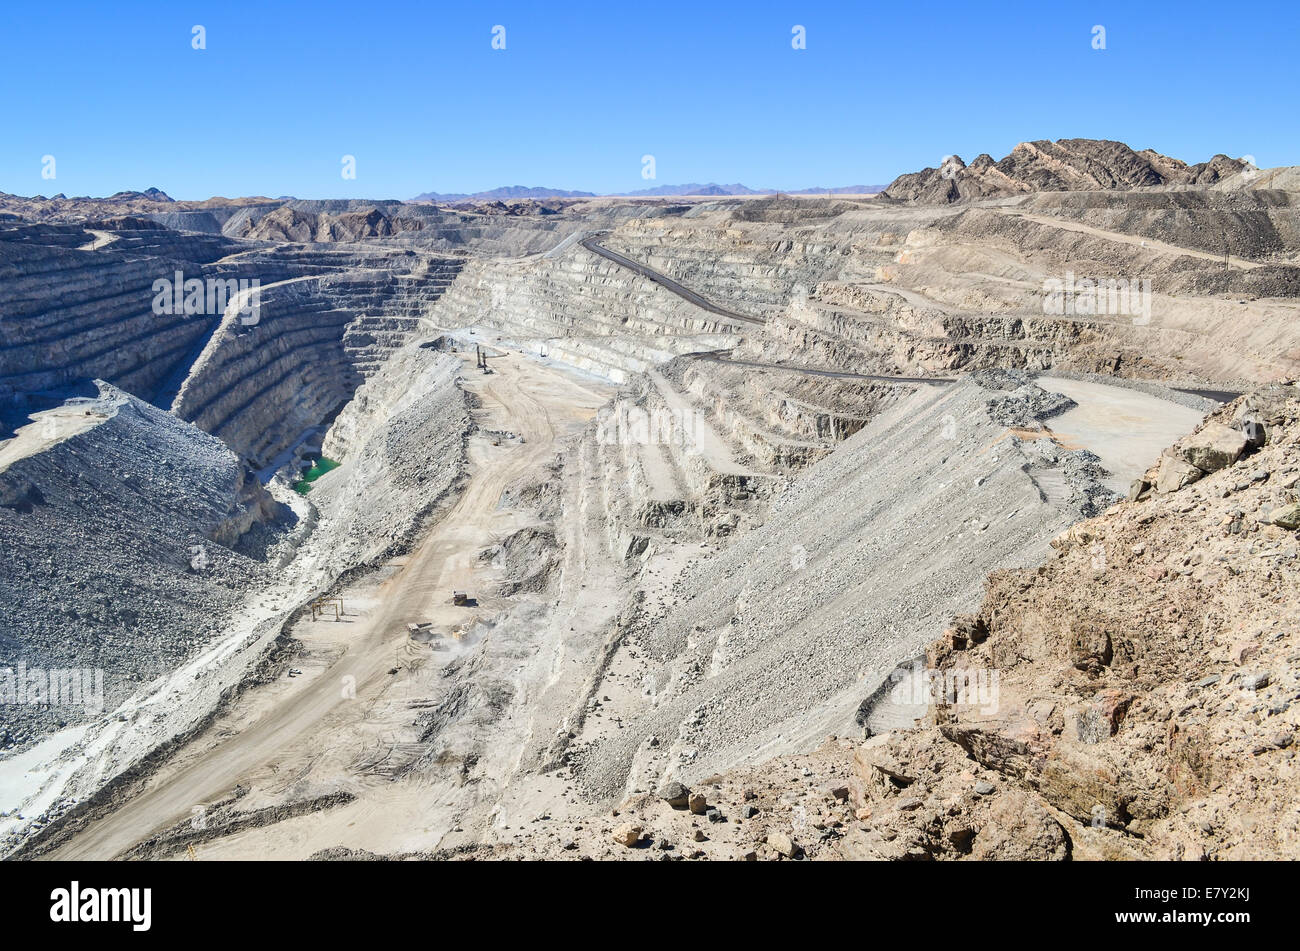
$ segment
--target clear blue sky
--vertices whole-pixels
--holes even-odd
[[[156,185],[179,199],[242,195],[407,198],[424,191],[469,192],[515,183],[607,192],[698,180],[781,188],[887,183],[898,173],[938,164],[946,154],[1002,156],[1021,140],[1078,136],[1118,139],[1196,162],[1219,152],[1253,155],[1261,167],[1300,162],[1300,3],[970,2],[609,2],[604,4],[383,2],[68,2],[6,0],[0,16],[0,57],[6,81],[0,104],[0,190],[21,194],[102,195]],[[657,181],[642,181],[641,156],[656,156]],[[207,50],[191,49],[191,27],[205,26]],[[356,155],[356,180],[339,175],[344,154]],[[41,158],[55,155],[57,179],[41,179]],[[806,27],[807,50],[790,48],[795,24]],[[1092,49],[1092,27],[1106,27],[1107,50]],[[506,50],[492,50],[492,27],[506,27]]]

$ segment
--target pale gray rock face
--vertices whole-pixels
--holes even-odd
[[[375,376],[363,386],[331,426],[321,451],[324,457],[344,460],[343,466],[315,485],[309,497],[323,518],[312,545],[327,554],[332,573],[340,573],[406,549],[416,538],[416,534],[434,504],[445,499],[464,471],[466,440],[473,427],[465,397],[458,384],[459,360],[433,349],[412,345],[394,353]]]
[[[191,365],[170,406],[178,415],[213,433],[258,467],[268,465],[310,428],[329,421],[350,400],[359,386],[382,366],[387,356],[412,337],[424,312],[454,280],[461,261],[437,256],[357,255],[346,252],[300,250],[263,257],[276,280],[262,282],[256,323],[249,325],[240,314],[228,311]]]
[[[232,249],[230,242],[208,236],[186,235],[153,227],[116,232],[117,240],[98,251],[80,250],[95,237],[81,225],[20,225],[0,229],[0,423],[10,428],[25,422],[26,413],[59,404],[63,395],[93,395],[89,379],[108,379],[143,399],[154,402],[172,374],[183,371],[214,323],[207,317],[164,317],[152,313],[153,281],[172,278],[177,269],[194,277],[211,271],[212,262]]]
[[[112,709],[136,688],[173,668],[218,631],[251,587],[267,581],[266,551],[293,522],[293,515],[274,503],[236,455],[215,438],[107,384],[100,384],[100,397],[77,406],[101,421],[9,466],[0,473],[7,501],[0,509],[0,594],[7,606],[0,623],[0,668],[100,670],[103,682],[103,707],[22,703],[3,705],[5,744],[24,743],[63,723],[76,723]]]

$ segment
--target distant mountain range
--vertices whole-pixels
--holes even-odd
[[[787,194],[796,195],[847,194],[874,194],[883,190],[886,186],[859,185],[830,188],[822,187],[815,187],[796,190],[754,189],[739,183],[728,185],[690,183],[681,185],[667,185],[623,193],[628,196],[733,196]]]
[[[73,201],[121,203],[136,201],[144,201],[174,203],[174,199],[158,188],[151,187],[144,191],[120,191],[110,196],[102,198],[95,198],[88,196],[80,196],[70,199],[63,193],[58,193],[48,198],[42,195],[32,196],[31,201],[54,201],[69,200]],[[0,195],[7,194],[0,191]]]
[[[689,183],[678,185],[666,185],[628,192],[608,193],[617,196],[642,197],[774,195],[779,194],[806,195],[874,194],[884,190],[884,185],[861,185],[830,188],[815,187],[785,192],[773,189],[754,189],[739,183],[729,185]],[[460,202],[475,202],[516,199],[583,198],[599,197],[594,193],[538,187],[508,186],[470,194],[425,192],[409,200],[455,203]]]
[[[628,196],[678,196],[691,195],[726,196],[763,194],[768,192],[763,190],[753,189],[740,183],[728,185],[690,183],[679,185],[666,185],[622,193]]]
[[[616,197],[743,196],[784,194],[802,195],[874,194],[884,190],[886,186],[857,185],[832,188],[816,187],[790,191],[770,189],[754,189],[739,183],[727,185],[688,183],[677,185],[665,185],[633,191],[607,194]],[[408,200],[446,203],[483,203],[495,201],[593,198],[602,196],[591,192],[515,185],[474,193],[448,193],[426,192]],[[175,203],[173,199],[160,189],[151,187],[143,191],[121,191],[106,198],[98,199],[86,197],[73,199],[79,201]],[[281,196],[277,199],[258,198],[261,202],[295,200],[290,196]],[[224,203],[228,199],[212,198],[207,203]],[[52,197],[56,200],[66,200],[67,196],[60,193]],[[49,200],[36,195],[32,200]]]
[[[583,198],[597,197],[595,193],[538,187],[516,186],[499,187],[495,189],[471,194],[426,192],[414,197],[411,201],[457,202],[470,201],[487,201],[507,199]]]

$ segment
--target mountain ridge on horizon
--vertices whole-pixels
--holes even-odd
[[[1208,187],[1245,173],[1259,172],[1251,156],[1235,159],[1219,152],[1208,160],[1194,164],[1161,153],[1151,148],[1136,150],[1120,140],[1063,138],[1054,141],[1045,139],[1018,143],[1004,158],[995,161],[988,153],[980,153],[969,165],[956,154],[946,156],[939,168],[930,167],[898,176],[883,192],[884,199],[915,203],[948,204],[966,200],[1068,190],[1109,190],[1160,187]]]
[[[606,197],[732,197],[736,196],[882,194],[890,200],[948,203],[965,199],[1071,188],[1162,187],[1212,186],[1247,169],[1257,170],[1250,156],[1235,160],[1221,153],[1204,162],[1192,165],[1149,148],[1135,150],[1123,142],[1103,139],[1060,139],[1021,142],[1000,162],[983,152],[969,165],[956,155],[946,157],[941,167],[903,173],[887,185],[817,186],[793,190],[757,189],[742,184],[690,183],[657,186],[629,191],[601,193],[536,186],[511,185],[473,193],[441,193],[429,191],[407,199],[383,199],[384,204],[423,201],[451,204],[517,200],[575,199]],[[142,191],[126,190],[103,198],[35,195],[25,201],[156,202],[194,207],[219,203],[245,204],[296,200],[291,196],[227,199],[214,196],[204,200],[176,200],[155,186]],[[20,197],[0,192],[0,197]]]
[[[722,185],[711,183],[692,183],[659,186],[651,188],[622,192],[597,193],[529,186],[507,186],[476,193],[450,193],[424,192],[406,201],[461,202],[472,202],[510,199],[583,198],[608,197],[635,197],[714,196],[723,197],[788,194],[796,195],[876,194],[888,186],[883,185],[858,185],[835,187],[817,186],[795,190],[755,189],[739,183]]]

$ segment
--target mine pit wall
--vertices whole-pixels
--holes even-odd
[[[692,526],[698,519],[697,507],[684,491],[663,491],[647,473],[642,458],[643,446],[616,435],[629,419],[644,419],[644,399],[631,387],[619,392],[584,432],[577,449],[579,474],[587,472],[597,475],[600,511],[605,515],[598,527],[603,547],[614,559],[624,559],[634,553],[633,542],[651,531],[669,532],[685,518]],[[585,490],[585,480],[578,483]]]
[[[767,390],[762,396],[762,405],[770,422],[790,432],[797,438],[835,442],[843,441],[860,430],[875,411],[881,400],[879,391],[886,390],[886,399],[897,393],[895,388],[866,386],[857,387],[870,401],[870,407],[850,407],[848,411],[839,411],[808,402],[781,390]]]
[[[613,557],[620,560],[639,555],[648,541],[674,544],[727,534],[759,522],[776,479],[718,461],[716,446],[712,451],[699,441],[702,434],[695,420],[684,420],[678,404],[669,402],[658,386],[645,377],[637,377],[613,398],[584,436],[580,451],[585,455],[587,467],[598,475],[602,510],[606,513],[601,525],[602,543]]]
[[[858,432],[868,420],[910,392],[906,387],[811,377],[775,370],[761,371],[683,357],[661,367],[660,372],[632,378],[601,417],[597,430],[601,463],[610,489],[610,549],[621,554],[628,540],[625,533],[659,535],[672,539],[729,534],[761,522],[768,498],[784,480],[828,454],[838,442]],[[782,389],[807,395],[807,402]],[[843,411],[829,410],[823,404],[844,407]]]
[[[233,321],[195,367],[172,406],[177,415],[221,439],[237,453],[260,468],[294,442],[302,431],[317,424],[346,402],[362,380],[343,348],[344,331],[356,316],[352,311],[339,309],[312,281],[263,290],[259,323],[249,328]]]
[[[827,227],[816,242],[787,236],[763,222],[696,221],[671,224],[658,221],[634,221],[601,238],[607,247],[655,267],[715,301],[731,306],[758,293],[767,327],[760,340],[751,344],[761,355],[859,372],[924,373],[965,365],[991,366],[1008,357],[1011,365],[1037,365],[1048,346],[995,338],[1017,336],[1017,321],[1011,320],[983,346],[976,328],[949,327],[943,311],[916,307],[896,296],[873,291],[840,279],[851,275],[855,281],[876,281],[878,269],[892,261],[899,235],[881,230],[892,226],[885,216],[866,217],[869,212],[854,212],[838,228]]]
[[[1034,265],[1046,263],[1048,272],[1063,276],[1067,267],[1084,277],[1090,269],[1101,275],[1150,277],[1155,293],[1197,295],[1211,292],[1256,297],[1295,296],[1298,278],[1295,268],[1276,264],[1250,269],[1237,267],[1225,268],[1221,261],[1113,240],[985,208],[973,208],[937,223],[931,229],[920,229],[909,237],[909,244],[920,247],[968,242],[1013,250],[1026,264],[1026,276],[1032,275]],[[1203,249],[1209,254],[1222,254],[1222,249]]]
[[[721,207],[700,207],[700,214],[686,220],[651,219],[628,222],[598,238],[605,247],[657,269],[716,303],[765,319],[823,281],[874,279],[875,268],[892,260],[909,232],[955,214],[951,209],[899,207],[870,202],[831,201],[815,204],[802,200],[762,200]]]
[[[481,259],[470,262],[428,317],[431,326],[445,328],[480,327],[492,329],[531,350],[614,382],[624,381],[679,353],[735,345],[737,327],[732,323],[699,308],[646,279],[637,276],[602,257],[575,245],[556,258],[510,259]]]
[[[216,436],[256,466],[262,467],[295,443],[303,431],[331,420],[367,378],[380,370],[388,356],[408,341],[420,325],[422,316],[450,283],[460,262],[418,260],[419,271],[408,275],[379,270],[363,270],[299,279],[262,289],[257,324],[247,327],[232,313],[194,366],[171,407],[177,414]]]
[[[630,502],[629,491],[644,484],[644,473],[640,471],[634,454],[625,454],[619,447],[606,444],[589,429],[577,448],[585,469],[598,475],[596,507],[606,515],[596,528],[601,544],[610,557],[620,561],[633,557],[636,552],[636,540],[647,536],[649,527],[662,528],[652,505],[634,507]],[[584,486],[582,491],[591,491]]]
[[[762,200],[727,211],[714,207],[689,220],[630,221],[599,238],[607,248],[644,262],[726,307],[757,300],[755,313],[769,322],[765,353],[861,371],[921,373],[1002,366],[1079,371],[1186,383],[1210,380],[1248,382],[1292,378],[1300,371],[1288,302],[1300,297],[1300,222],[1294,193],[1264,191],[1238,193],[1164,192],[1037,194],[1011,209],[1132,235],[1151,236],[1188,248],[1265,262],[1253,270],[1070,230],[985,206],[945,209],[883,205],[836,213],[812,226],[806,218],[782,225],[781,202]],[[1043,313],[1044,277],[1064,278],[1067,269],[1082,277],[1150,279],[1155,315],[1149,326],[1129,314],[1060,316]],[[940,307],[923,307],[863,285],[882,283],[936,297]],[[801,291],[813,299],[800,309]]]
[[[103,378],[158,406],[178,404],[183,416],[215,431],[242,455],[260,460],[273,456],[307,426],[321,422],[418,327],[422,317],[454,280],[463,259],[413,250],[362,246],[343,250],[305,246],[268,247],[199,234],[181,234],[164,228],[115,231],[116,241],[96,251],[76,250],[94,236],[75,226],[18,226],[0,230],[0,415],[9,426],[22,425],[28,413],[56,405],[72,391],[89,393],[89,380]],[[233,352],[219,356],[197,379],[186,380],[222,325],[221,315],[170,316],[153,314],[154,280],[173,280],[179,270],[185,279],[257,280],[263,286],[311,275],[319,276],[316,300],[304,288],[267,290],[262,316],[279,324],[261,336],[274,338],[269,352],[258,352],[257,341],[227,342]],[[292,408],[281,419],[273,409],[281,398]],[[232,382],[234,393],[222,392]]]
[[[982,310],[1007,310],[1028,314],[1040,331],[1053,322],[1065,324],[1080,320],[1085,330],[1076,347],[1058,356],[1076,369],[1095,370],[1109,361],[1118,375],[1193,382],[1199,379],[1248,382],[1293,378],[1300,369],[1294,333],[1294,300],[1300,297],[1300,267],[1275,261],[1255,268],[1225,267],[1221,261],[1138,246],[974,207],[908,237],[917,247],[906,261],[886,268],[901,286],[925,286],[950,298],[976,297]],[[1043,278],[1064,279],[1068,270],[1080,277],[1149,280],[1153,313],[1150,324],[1138,324],[1131,315],[1058,317],[1043,314]],[[1004,281],[975,285],[959,272],[982,267],[970,255],[1012,254],[1023,263]]]
[[[903,272],[892,265],[897,247],[912,224],[933,224],[916,213],[897,223],[902,235],[884,229],[892,227],[888,214],[873,209],[845,215],[842,224],[828,225],[816,242],[784,237],[767,223],[631,221],[600,240],[608,247],[660,270],[727,307],[758,295],[766,330],[746,348],[765,357],[859,372],[927,374],[962,368],[1014,366],[1042,369],[1052,366],[1094,337],[1126,333],[1126,327],[1108,328],[1104,319],[1067,321],[1030,315],[951,314],[941,309],[916,306],[899,296],[862,286],[880,280],[881,271]],[[1115,363],[1113,348],[1075,360],[1083,370],[1103,371]],[[1141,361],[1131,356],[1129,366]]]
[[[248,591],[267,580],[256,549],[242,554],[244,536],[277,516],[277,507],[230,451],[217,440],[108,384],[100,384],[101,399],[85,405],[88,411],[107,416],[101,423],[13,463],[0,475],[5,503],[0,509],[0,595],[7,607],[0,621],[0,667],[102,669],[105,707],[6,705],[3,744],[30,742],[66,723],[81,722],[111,711],[141,685],[171,670],[218,632]]]
[[[830,450],[830,446],[792,440],[787,434],[773,432],[767,424],[762,406],[744,400],[743,384],[733,387],[726,384],[739,381],[728,379],[737,368],[726,368],[716,364],[692,361],[682,365],[680,379],[685,393],[706,410],[728,441],[736,445],[762,470],[789,470],[801,468],[821,458]]]
[[[449,209],[409,203],[400,205],[397,214],[420,223],[420,229],[395,236],[395,242],[423,248],[466,249],[482,255],[518,257],[526,255],[550,253],[567,238],[577,232],[612,228],[627,220],[638,218],[673,218],[689,212],[690,205],[580,203],[559,214],[523,215],[485,213],[463,209]],[[307,203],[295,202],[293,207],[301,207]]]
[[[1057,321],[1020,316],[1003,317],[974,314],[964,317],[915,307],[888,293],[830,283],[819,288],[820,299],[799,307],[792,307],[770,319],[766,328],[764,356],[788,360],[800,355],[805,362],[853,372],[913,375],[951,375],[951,371],[1000,367],[1045,369],[1064,361],[1109,365],[1115,363],[1112,349],[1090,361],[1083,353],[1090,338],[1096,340],[1104,334],[1100,323]]]
[[[696,497],[706,500],[717,491],[731,471],[720,471],[703,441],[709,434],[704,428],[712,429],[712,424],[703,416],[684,419],[681,403],[669,403],[659,386],[650,386],[646,388],[645,409],[649,417],[651,431],[662,433],[665,448],[669,450],[674,464],[684,478],[686,488]],[[689,406],[692,411],[697,408]]]
[[[169,233],[168,257],[149,257],[112,249],[85,251],[16,241],[12,233],[0,230],[0,359],[0,402],[6,406],[5,422],[19,426],[29,412],[57,405],[70,387],[89,391],[88,382],[96,378],[107,380],[149,401],[210,331],[216,318],[158,316],[153,313],[153,281],[162,278],[171,280],[178,269],[190,278],[216,274],[210,263],[224,250],[226,244]]]
[[[1179,329],[1136,325],[1131,317],[1053,317],[1031,310],[1016,314],[952,313],[914,306],[886,291],[831,282],[818,287],[818,299],[774,315],[767,323],[760,353],[766,359],[792,359],[854,372],[917,375],[945,375],[977,369],[1016,368],[1038,371],[1055,369],[1123,376],[1138,379],[1194,379],[1168,355],[1199,345],[1197,336]]]
[[[734,445],[726,441],[706,415],[699,412],[699,407],[689,404],[690,416],[683,414],[682,403],[668,401],[663,388],[671,382],[646,387],[644,407],[650,418],[650,431],[663,434],[661,449],[675,472],[680,475],[690,501],[690,510],[697,512],[699,529],[706,535],[727,534],[736,527],[732,515],[745,521],[746,525],[759,521],[774,481],[768,474],[748,469],[738,464],[732,452]]]
[[[901,390],[896,384],[811,375],[772,366],[761,368],[705,360],[685,359],[674,362],[666,371],[682,388],[713,405],[716,417],[724,421],[762,465],[773,468],[799,468],[821,458],[823,450],[859,432],[866,422],[897,398]]]
[[[811,242],[779,237],[771,230],[761,231],[745,224],[720,223],[717,227],[674,225],[657,220],[641,220],[627,223],[600,239],[606,247],[665,274],[709,300],[755,318],[764,319],[770,311],[784,307],[794,294],[797,284],[807,287],[837,275],[842,264],[838,245],[824,240]]]

